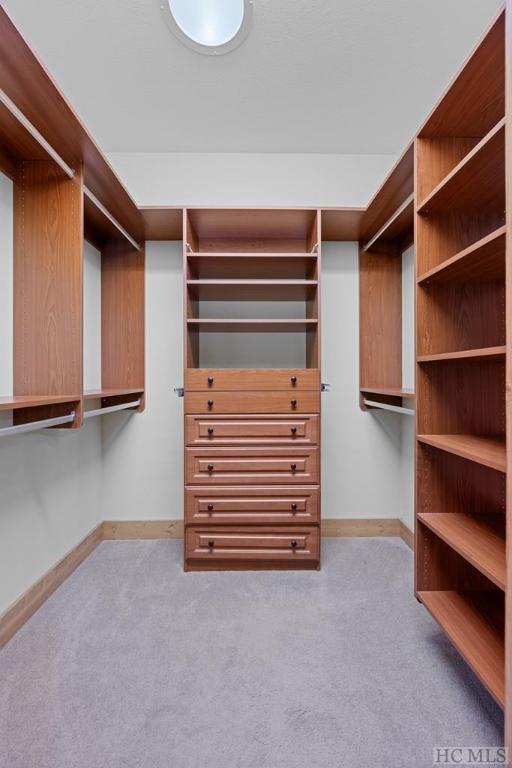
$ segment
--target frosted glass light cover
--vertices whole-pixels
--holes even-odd
[[[198,44],[212,47],[224,45],[233,39],[239,31],[244,19],[245,5],[244,0],[168,0],[170,11],[176,23],[185,35]]]

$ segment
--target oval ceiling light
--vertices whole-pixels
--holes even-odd
[[[199,52],[211,55],[223,54],[233,50],[243,42],[249,31],[253,13],[254,0],[164,0],[159,0],[161,9],[167,24],[178,38],[189,47]]]

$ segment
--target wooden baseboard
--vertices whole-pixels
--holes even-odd
[[[7,643],[10,639],[50,596],[92,552],[102,540],[167,539],[183,539],[184,527],[183,520],[155,520],[153,521],[106,521],[99,525],[16,601],[0,618],[0,648]],[[322,524],[322,537],[400,537],[413,549],[414,534],[403,521],[396,518],[375,519],[323,519]]]
[[[184,535],[184,525],[183,520],[156,520],[152,521],[105,521],[103,524],[103,538],[107,540],[153,539],[182,539]]]
[[[92,531],[75,547],[32,586],[9,608],[0,617],[0,648],[4,646],[11,638],[40,607],[50,596],[92,552],[103,539],[103,527],[101,523]]]
[[[399,534],[403,541],[414,551],[414,532],[407,526],[403,520],[399,520]]]

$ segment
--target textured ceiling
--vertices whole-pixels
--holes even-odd
[[[8,0],[3,3],[106,151],[370,153],[397,153],[403,148],[501,5],[501,0],[255,0],[254,26],[247,40],[236,51],[217,58],[200,55],[181,44],[171,33],[162,19],[159,0]]]

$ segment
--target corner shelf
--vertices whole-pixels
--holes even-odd
[[[453,591],[420,591],[418,595],[422,602],[446,633],[454,645],[502,708],[505,700],[505,660],[504,637],[502,631],[487,618],[473,601],[470,594]]]
[[[446,434],[432,435],[418,434],[417,440],[424,444],[483,465],[506,474],[506,447],[504,438],[459,434]]]
[[[378,250],[382,244],[387,245],[394,241],[400,241],[403,250],[413,243],[414,239],[414,192],[406,198],[406,199],[397,209],[381,228],[363,247],[364,252],[371,250]]]
[[[505,539],[497,534],[485,521],[485,514],[479,517],[455,512],[446,513],[418,513],[418,519],[487,578],[502,590],[506,591],[506,550]]]

